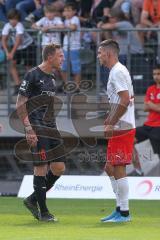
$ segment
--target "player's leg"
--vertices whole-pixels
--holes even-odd
[[[118,191],[117,182],[114,176],[114,168],[110,163],[106,162],[105,169],[105,171],[109,177],[113,191],[116,197],[116,209],[109,215],[101,219],[102,223],[103,222],[107,221],[113,218],[118,215],[120,211],[120,207],[119,198]]]
[[[40,220],[41,214],[40,216],[40,212],[44,212],[48,211],[46,204],[46,186],[45,177],[47,170],[47,165],[43,165],[41,166],[35,166],[34,169],[33,185],[34,191],[31,195],[24,199],[24,204],[27,208],[37,220]],[[39,209],[40,207],[40,211],[39,213]]]
[[[46,203],[46,176],[48,168],[47,153],[48,148],[49,144],[49,139],[44,137],[39,137],[38,135],[38,140],[37,147],[33,149],[32,150],[33,157],[34,163],[33,161],[34,169],[34,178],[33,182],[34,188],[34,192],[27,198],[23,201],[26,207],[26,202],[30,203],[30,207],[31,208],[27,207],[33,215],[36,218],[40,220],[46,221],[50,221],[54,220],[52,216],[50,216]],[[35,206],[34,210],[31,206],[31,204]],[[37,209],[38,210],[36,213],[36,206],[38,206]],[[40,212],[38,209],[39,206]]]
[[[126,175],[126,166],[127,164],[131,164],[134,141],[135,133],[135,129],[127,131],[120,133],[122,134],[118,136],[118,135],[114,137],[109,140],[108,151],[108,161],[109,159],[111,165],[114,166],[114,175],[117,186],[117,194],[119,199],[120,211],[118,215],[113,218],[107,221],[108,222],[125,222],[130,221],[128,196],[129,188],[128,183]]]
[[[126,174],[126,166],[124,165],[118,165],[114,167],[114,174],[117,184],[117,189],[119,198],[120,210],[120,215],[113,220],[115,222],[126,222],[132,220],[130,219],[129,206],[129,201],[128,197],[129,193],[129,187],[128,180]]]
[[[50,165],[50,169],[47,174],[46,177],[46,188],[47,192],[50,188],[52,188],[55,183],[64,172],[65,170],[65,163],[63,162],[52,162]]]

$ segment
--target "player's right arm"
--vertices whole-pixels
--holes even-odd
[[[28,101],[28,98],[19,94],[18,93],[17,101],[16,105],[17,113],[20,119],[24,126],[26,135],[26,139],[28,143],[31,147],[36,147],[38,139],[37,138],[35,131],[33,129],[29,120],[28,114],[26,106],[26,102]]]
[[[37,144],[38,139],[37,138],[35,131],[34,131],[30,122],[27,109],[26,104],[30,95],[30,94],[32,87],[32,77],[29,72],[28,74],[26,74],[25,78],[22,83],[20,87],[19,92],[17,99],[16,105],[17,113],[25,129],[26,134],[26,138],[28,143],[31,147],[35,147]]]

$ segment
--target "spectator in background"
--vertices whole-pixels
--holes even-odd
[[[43,17],[44,13],[43,10],[43,6],[44,8],[45,4],[50,4],[56,2],[54,3],[58,2],[62,2],[58,0],[59,1],[53,0],[34,0],[35,6],[34,11],[30,12],[29,15],[28,14],[25,18],[26,21],[34,23],[32,22],[34,22],[38,20]]]
[[[140,18],[142,10],[143,4],[143,0],[131,0],[131,9],[132,21],[135,26],[140,23]]]
[[[70,3],[69,3],[65,5],[64,10],[64,18],[65,16],[64,26],[72,31],[68,40],[68,38],[67,32],[65,35],[63,41],[63,47],[65,59],[63,64],[62,67],[62,74],[64,82],[66,83],[67,79],[68,58],[68,54],[69,54],[71,63],[71,73],[73,74],[75,83],[77,84],[77,88],[79,88],[79,86],[81,79],[81,70],[80,51],[80,32],[78,31],[76,31],[80,29],[80,23],[79,19],[76,15],[76,7],[74,4]],[[68,51],[68,45],[70,45],[69,53]]]
[[[60,33],[53,32],[51,33],[45,33],[49,30],[53,30],[59,28],[63,28],[64,26],[62,21],[60,17],[56,17],[57,12],[55,8],[50,4],[48,4],[44,6],[44,14],[45,16],[38,21],[32,25],[32,28],[40,30],[43,32],[42,39],[42,47],[43,47],[48,44],[53,43],[57,44],[61,44],[61,40]]]
[[[23,1],[24,0],[4,0],[6,10],[6,14],[7,13],[12,9],[16,7],[16,3],[17,4]]]
[[[7,22],[8,21],[6,15],[5,1],[6,0],[0,0],[0,21],[5,22]]]
[[[160,0],[144,0],[143,5],[141,16],[140,25],[139,23],[138,27],[152,27],[150,28],[159,27],[160,25]],[[142,43],[144,43],[144,38],[146,35],[146,33],[144,32],[140,32],[139,35]],[[147,38],[151,38],[150,37],[151,32],[149,33],[147,33]]]
[[[148,115],[146,121],[145,121],[143,126],[136,127],[135,143],[139,143],[144,141],[148,139],[150,140],[153,150],[156,155],[157,153],[160,159],[160,64],[157,64],[153,69],[153,77],[155,84],[148,87],[145,98],[144,103],[144,111],[148,112]],[[141,169],[138,155],[136,149],[134,151],[134,156],[138,159],[133,159],[133,162],[139,163],[139,167],[137,169],[135,166],[135,170],[134,173],[137,175],[143,175],[142,169]]]
[[[137,35],[137,32],[133,31],[135,29],[134,28],[131,22],[127,20],[123,12],[122,12],[117,8],[115,8],[110,11],[110,18],[109,23],[105,23],[101,25],[101,28],[105,30],[114,30],[111,32],[111,37],[116,41],[117,41],[120,47],[120,52],[119,59],[122,64],[126,65],[128,51],[129,52],[132,54],[140,54],[144,52],[143,49],[142,45]],[[131,31],[121,31],[119,30],[124,30],[126,29],[131,29]]]
[[[113,4],[113,8],[118,8],[122,11],[126,18],[126,19],[130,19],[130,15],[131,5],[131,0],[116,0],[114,6]]]
[[[15,9],[11,9],[8,14],[7,16],[9,20],[9,22],[5,24],[2,30],[2,44],[6,54],[7,60],[10,61],[10,71],[13,79],[15,83],[15,87],[14,94],[15,96],[18,92],[20,83],[21,83],[17,69],[17,68],[16,64],[20,64],[22,60],[23,60],[26,67],[28,67],[34,65],[35,61],[35,48],[33,44],[33,40],[31,36],[27,33],[26,33],[23,25],[20,21],[20,13]],[[12,42],[12,46],[8,46],[8,39],[11,38]]]

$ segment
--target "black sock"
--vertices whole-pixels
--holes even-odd
[[[129,216],[129,210],[125,211],[120,210],[120,214],[125,217]]]
[[[46,176],[46,192],[50,189],[51,189],[54,184],[58,179],[60,176],[53,175],[52,171],[50,170],[49,170]]]
[[[49,170],[46,176],[46,182],[45,180],[46,184],[46,193],[50,188],[51,190],[51,188],[58,179],[60,176],[53,175],[51,170]],[[37,202],[37,200],[35,192],[35,190],[29,197],[32,202],[35,203]]]
[[[36,195],[34,190],[34,192],[27,198],[31,198],[30,199],[32,203],[36,203],[37,201]]]
[[[49,211],[48,210],[46,204],[46,186],[45,177],[43,176],[34,176],[34,187],[35,195],[39,205],[41,213]]]
[[[118,205],[116,208],[117,213],[118,212],[120,212],[120,207]]]

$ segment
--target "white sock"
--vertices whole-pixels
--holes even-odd
[[[128,211],[129,209],[129,202],[128,198],[129,192],[129,187],[127,177],[123,177],[125,178],[121,178],[116,180],[117,184],[119,197],[120,203],[120,210],[123,211]]]
[[[111,183],[114,194],[115,192],[116,200],[116,206],[119,207],[120,207],[120,203],[118,191],[117,181],[115,180],[114,176],[109,176]]]

